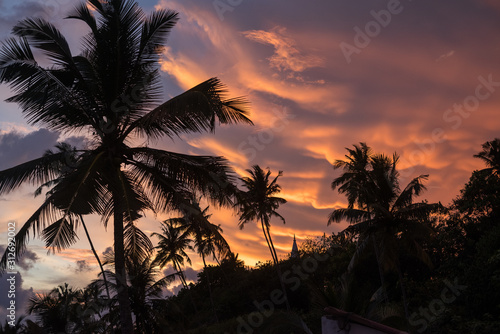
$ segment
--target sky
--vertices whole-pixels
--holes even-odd
[[[447,204],[457,196],[473,171],[484,166],[472,156],[481,150],[481,144],[498,136],[500,95],[500,5],[495,0],[402,0],[314,1],[282,0],[272,1],[252,0],[140,0],[139,5],[149,12],[157,8],[168,8],[180,12],[180,20],[172,32],[160,62],[166,100],[211,77],[219,77],[233,96],[244,96],[250,101],[252,125],[220,126],[213,135],[206,133],[159,140],[155,147],[184,153],[220,155],[227,158],[238,175],[246,175],[245,170],[256,164],[269,168],[275,176],[280,169],[284,174],[279,180],[286,203],[278,211],[287,220],[284,225],[279,221],[272,222],[271,234],[279,256],[284,257],[290,252],[294,234],[299,244],[308,238],[341,231],[347,224],[327,225],[328,213],[347,204],[345,198],[330,188],[331,181],[341,172],[332,170],[332,162],[344,158],[345,148],[364,141],[377,152],[400,155],[401,185],[421,174],[429,174],[427,189],[420,199]],[[83,233],[79,231],[80,241],[62,253],[48,255],[41,241],[32,238],[19,270],[23,283],[21,292],[47,290],[65,282],[81,288],[96,277],[97,266]],[[73,138],[27,124],[17,106],[3,101],[12,94],[6,85],[0,87],[0,171],[37,157],[63,139],[80,144],[83,138]],[[80,38],[85,29],[81,24],[62,19],[78,1],[69,0],[27,1],[0,0],[0,39],[4,40],[15,23],[26,16],[41,16],[55,23],[68,39],[75,55],[79,52]],[[231,247],[251,267],[257,262],[270,260],[269,250],[258,226],[249,224],[241,231],[237,226],[237,216],[229,210],[211,209],[213,223],[220,224]],[[0,238],[7,239],[7,222],[14,221],[20,228],[42,200],[33,196],[33,187],[28,185],[0,199]],[[106,231],[96,217],[88,217],[90,232],[99,255],[112,245],[112,230]],[[159,230],[159,222],[168,216],[148,214],[138,225],[148,234]],[[194,281],[201,264],[193,254],[194,268],[189,274]]]

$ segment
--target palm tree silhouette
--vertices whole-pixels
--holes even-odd
[[[129,295],[132,310],[136,318],[135,330],[140,333],[163,333],[165,322],[161,310],[154,307],[155,300],[162,299],[164,288],[174,281],[176,274],[167,275],[162,277],[161,273],[153,259],[153,255],[151,250],[145,257],[131,256],[126,256],[126,268],[130,285],[129,288]],[[111,278],[110,289],[116,296],[117,289],[116,276],[112,270],[107,270],[106,275]],[[114,258],[113,254],[107,253],[104,265],[111,269],[114,269]],[[97,279],[88,286],[95,288],[99,291],[102,291],[105,281],[102,279]]]
[[[191,243],[192,241],[189,237],[189,233],[177,223],[176,219],[171,220],[169,219],[161,223],[162,234],[156,233],[151,234],[159,238],[158,246],[154,247],[158,250],[155,258],[153,264],[162,268],[171,263],[184,288],[188,290],[188,294],[194,309],[197,313],[197,307],[191,291],[188,286],[185,274],[182,269],[184,265],[184,261],[191,265],[192,263],[185,249],[193,250]]]
[[[498,175],[500,174],[500,138],[495,138],[494,140],[485,142],[482,146],[482,151],[473,156],[480,159],[486,164],[487,168],[483,169],[483,171],[487,172],[491,175],[495,174]]]
[[[161,268],[163,268],[171,263],[173,268],[176,272],[185,288],[188,287],[184,273],[182,269],[184,265],[184,261],[191,265],[191,260],[185,250],[188,249],[192,250],[192,246],[189,244],[193,241],[189,238],[189,234],[178,225],[171,221],[167,220],[161,223],[162,234],[154,232],[151,236],[156,236],[159,240],[157,247],[156,245],[157,253],[153,263]]]
[[[336,160],[333,165],[334,169],[342,169],[343,173],[338,177],[333,180],[331,186],[333,191],[337,189],[340,194],[345,194],[348,200],[348,208],[352,209],[356,207],[369,210],[367,205],[370,200],[367,193],[367,186],[370,176],[369,177],[370,162],[373,157],[373,150],[362,142],[358,145],[354,144],[354,149],[346,148],[348,152],[345,156],[346,160]],[[387,299],[387,295],[385,289],[385,279],[380,260],[380,252],[377,243],[373,240],[374,236],[372,236],[371,243],[373,246],[379,270],[379,275],[381,283],[383,299]],[[359,249],[364,249],[366,243]],[[330,218],[328,225],[333,221]]]
[[[28,306],[28,313],[35,316],[37,320],[37,324],[32,324],[32,326],[49,333],[94,333],[109,330],[108,325],[101,319],[96,318],[101,316],[106,306],[100,297],[100,293],[95,287],[90,285],[84,289],[74,289],[66,283],[55,288],[48,293],[39,293],[30,298]]]
[[[349,204],[347,208],[336,209],[330,214],[328,224],[345,220],[352,224],[343,231],[358,236],[358,250],[351,262],[351,266],[355,264],[358,255],[371,242],[374,246],[382,279],[385,271],[396,270],[398,274],[406,317],[409,318],[407,301],[399,255],[403,252],[410,253],[430,266],[430,259],[418,242],[432,233],[429,222],[431,213],[442,208],[441,203],[431,204],[423,201],[415,203],[413,199],[426,189],[423,183],[429,175],[421,175],[411,180],[402,191],[399,185],[399,173],[396,168],[399,158],[395,153],[391,158],[381,154],[365,154],[362,160],[367,162],[364,167],[353,173],[351,168],[353,159],[343,164],[339,160],[334,166],[344,167],[348,175],[341,175],[343,182],[338,182],[339,178],[334,180],[334,185],[352,183],[344,188],[348,194]],[[371,153],[367,145],[361,142],[362,152]],[[355,150],[350,152],[358,152],[359,147],[355,146]],[[382,280],[382,289],[384,292],[384,284]]]
[[[146,137],[151,140],[165,136],[172,137],[186,133],[215,130],[215,124],[250,123],[243,98],[225,99],[225,88],[217,78],[210,79],[166,102],[162,101],[160,86],[159,60],[168,34],[178,20],[178,13],[167,10],[157,10],[148,16],[131,0],[89,0],[76,8],[69,18],[80,20],[88,26],[90,31],[83,40],[83,50],[79,56],[73,56],[66,39],[54,25],[42,19],[24,19],[14,26],[13,31],[17,38],[8,39],[0,49],[0,82],[9,83],[15,94],[7,101],[18,103],[29,123],[65,133],[80,132],[90,135],[87,149],[74,152],[74,159],[68,164],[67,153],[56,152],[0,172],[0,194],[8,193],[26,182],[49,185],[50,189],[43,203],[16,234],[16,251],[19,256],[28,242],[30,230],[43,237],[48,247],[58,250],[68,247],[75,241],[79,215],[96,213],[102,216],[105,225],[113,217],[115,262],[122,333],[131,333],[133,326],[126,282],[124,233],[130,232],[129,241],[146,254],[149,244],[140,244],[145,240],[135,224],[140,212],[146,210],[163,211],[177,208],[187,201],[185,194],[194,189],[219,205],[231,205],[230,195],[234,192],[232,172],[226,160],[220,157],[184,155],[144,146],[132,147],[134,138]],[[39,49],[51,65],[44,68],[35,58],[32,48]],[[0,268],[5,271],[7,263],[5,253]],[[61,171],[60,164],[67,164],[69,170]]]
[[[219,225],[212,224],[209,220],[211,216],[208,212],[209,206],[202,210],[199,203],[199,199],[197,199],[193,196],[189,207],[184,207],[183,212],[183,216],[178,218],[172,218],[168,220],[170,223],[178,225],[184,232],[192,238],[194,248],[198,254],[202,259],[208,282],[209,297],[216,322],[218,322],[218,318],[213,298],[209,272],[207,270],[206,257],[212,255],[216,261],[220,258],[224,259],[231,251],[229,245],[222,235],[222,230]]]
[[[239,226],[242,230],[245,225],[250,222],[260,221],[263,233],[272,256],[273,262],[278,272],[279,278],[285,298],[287,309],[290,310],[286,290],[283,283],[281,272],[279,265],[279,260],[274,246],[272,240],[270,232],[270,221],[273,216],[281,219],[285,224],[285,219],[276,211],[280,205],[286,203],[285,199],[273,196],[281,191],[281,187],[277,182],[278,178],[283,175],[281,170],[278,174],[271,182],[270,177],[272,172],[268,169],[266,173],[260,166],[255,165],[250,169],[247,170],[251,177],[242,177],[241,180],[247,190],[242,193],[239,200],[236,204],[239,211]]]

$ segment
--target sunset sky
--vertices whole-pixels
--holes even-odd
[[[401,155],[401,183],[406,184],[414,175],[429,174],[428,189],[421,199],[447,204],[457,196],[473,170],[483,167],[480,160],[471,157],[482,149],[480,144],[499,136],[500,74],[500,4],[494,0],[313,1],[308,3],[296,0],[263,1],[259,0],[188,0],[166,1],[143,0],[138,2],[148,13],[158,7],[180,11],[180,21],[171,33],[161,64],[166,100],[211,77],[217,76],[226,84],[232,96],[246,96],[251,103],[251,118],[256,126],[239,125],[219,127],[214,134],[201,133],[171,140],[166,138],[150,144],[160,148],[186,153],[225,156],[239,175],[254,164],[270,168],[273,174],[283,171],[281,196],[289,201],[278,210],[286,218],[286,225],[276,220],[270,229],[279,255],[283,257],[290,252],[294,233],[299,243],[307,238],[340,231],[346,224],[327,226],[327,213],[346,204],[345,198],[330,189],[331,180],[340,174],[331,167],[334,160],[344,158],[345,148],[359,142],[367,142],[375,151],[390,154],[396,151]],[[49,256],[39,240],[31,240],[26,257],[19,264],[24,289],[46,290],[65,282],[82,288],[96,277],[97,266],[83,233],[79,231],[80,241],[65,252]],[[4,84],[0,93],[0,171],[37,157],[65,137],[25,123],[17,106],[3,102],[11,93]],[[70,41],[74,54],[79,54],[79,38],[85,31],[81,24],[61,19],[78,1],[69,0],[31,1],[0,0],[0,39],[5,40],[15,22],[27,16],[43,16],[56,24]],[[213,210],[213,223],[220,224],[231,247],[248,266],[271,258],[259,226],[237,227],[237,217],[229,210]],[[19,229],[42,201],[33,197],[33,186],[24,186],[18,191],[0,199],[0,241],[0,245],[5,245],[7,222],[15,221]],[[90,233],[100,254],[112,245],[112,228],[106,232],[96,217],[89,217]],[[166,215],[155,216],[151,213],[137,224],[148,234],[159,230],[159,223]],[[194,269],[201,268],[200,261],[193,255]],[[82,143],[82,138],[68,138],[72,144]],[[196,279],[195,272],[190,270],[191,279]]]

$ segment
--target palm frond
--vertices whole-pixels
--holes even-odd
[[[56,63],[65,67],[76,69],[74,65],[73,60],[69,46],[65,38],[54,25],[40,18],[29,18],[21,21],[13,27],[12,32],[16,35],[27,39],[31,45],[44,51],[46,55]]]
[[[356,209],[352,208],[339,208],[330,213],[328,221],[328,226],[334,222],[340,222],[344,220],[348,221],[350,223],[356,223],[361,221],[366,220],[371,218],[371,213],[365,210]]]
[[[500,138],[495,138],[494,140],[485,142],[482,146],[482,151],[473,157],[480,159],[489,167],[499,172],[500,166]]]
[[[23,253],[26,247],[30,237],[30,230],[34,237],[34,235],[40,234],[43,229],[51,222],[57,220],[60,215],[60,211],[55,208],[52,203],[52,200],[49,195],[42,204],[23,225],[17,232],[15,238],[15,252],[16,260],[18,260]],[[0,261],[0,274],[6,271],[8,267],[7,251],[5,251]]]
[[[17,188],[25,182],[31,182],[32,184],[49,182],[56,178],[60,173],[60,167],[65,161],[65,154],[61,152],[62,153],[49,154],[44,156],[5,170],[0,171],[0,194],[5,194]]]
[[[97,24],[96,18],[94,16],[91,12],[89,8],[86,4],[82,3],[82,4],[77,5],[73,11],[65,18],[71,19],[75,19],[80,20],[87,24],[91,30],[93,34],[97,34],[98,29]]]
[[[425,221],[431,213],[435,213],[442,212],[445,210],[444,206],[440,203],[435,203],[419,202],[415,203],[405,206],[407,207],[398,208],[394,210],[393,214],[395,218],[399,219],[403,218],[408,220],[413,219],[421,221]]]
[[[221,124],[244,123],[253,124],[248,117],[248,110],[245,109],[246,101],[242,98],[224,100],[225,89],[221,82],[216,78],[212,78],[194,87],[178,96],[173,98],[154,109],[133,123],[129,128],[126,135],[132,131],[136,131],[140,134],[144,134],[150,137],[157,137],[165,135],[171,137],[178,136],[183,133],[210,131],[213,132],[217,121]]]
[[[414,196],[419,196],[426,188],[422,181],[427,180],[429,175],[421,175],[411,180],[395,201],[393,205],[394,208],[404,207],[413,203]]]
[[[138,61],[142,60],[149,61],[157,61],[159,55],[164,47],[166,39],[172,29],[178,21],[178,13],[170,10],[161,9],[151,14],[145,21],[142,28],[141,40],[138,53]]]
[[[56,250],[60,252],[62,250],[68,248],[77,241],[78,237],[75,231],[76,226],[75,221],[72,217],[64,217],[51,224],[44,229],[41,234],[42,239],[45,241],[45,246],[55,253]]]
[[[130,222],[125,225],[124,232],[124,240],[126,256],[132,259],[139,261],[143,261],[148,258],[153,248],[153,245],[149,237],[132,222]]]
[[[129,150],[135,159],[131,163],[131,170],[134,174],[133,179],[143,184],[147,184],[150,189],[156,191],[153,202],[165,208],[172,201],[176,200],[175,193],[162,193],[162,187],[180,187],[178,193],[186,192],[185,196],[176,198],[182,202],[173,203],[179,205],[187,201],[187,196],[193,191],[197,191],[209,200],[212,204],[226,206],[232,205],[231,197],[235,196],[237,190],[234,184],[235,177],[233,172],[224,158],[208,156],[192,156],[148,148],[133,148]],[[164,180],[161,184],[153,184],[159,180]]]
[[[64,176],[51,191],[54,204],[60,209],[68,214],[80,214],[84,215],[92,213],[97,213],[102,214],[105,210],[106,205],[110,195],[107,186],[106,181],[100,173],[107,165],[102,152],[91,152],[79,161],[78,167],[64,175]]]

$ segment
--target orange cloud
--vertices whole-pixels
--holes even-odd
[[[325,63],[321,58],[313,55],[304,56],[296,47],[296,44],[294,40],[286,35],[286,28],[277,26],[270,31],[256,30],[242,32],[244,36],[251,40],[259,43],[272,45],[274,47],[275,51],[274,55],[269,58],[270,66],[282,71],[283,70],[290,70],[296,72],[301,72],[308,68],[321,66]]]

